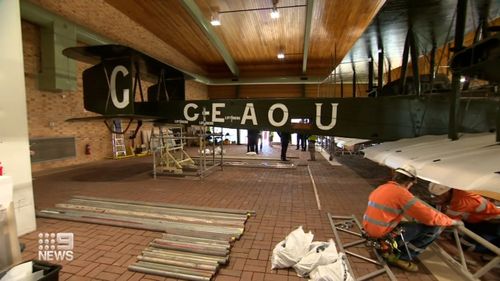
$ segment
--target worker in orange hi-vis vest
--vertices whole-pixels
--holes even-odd
[[[460,219],[464,221],[465,227],[482,237],[496,246],[500,248],[500,209],[496,205],[480,195],[434,183],[429,183],[429,192],[436,197],[432,200],[443,207],[443,212],[453,219]],[[476,252],[486,253],[490,253],[485,247],[478,243],[470,242]]]
[[[422,202],[409,192],[409,188],[417,182],[417,178],[416,169],[410,165],[405,165],[396,169],[394,174],[392,180],[376,188],[369,196],[368,206],[363,217],[363,225],[365,233],[368,239],[374,239],[380,241],[387,241],[386,239],[394,241],[390,243],[393,249],[389,255],[383,255],[389,263],[397,266],[409,271],[418,271],[418,266],[412,261],[417,256],[438,237],[441,231],[441,226],[456,226],[463,225],[462,221],[452,219]],[[414,218],[418,222],[401,222],[404,215]],[[393,242],[398,245],[393,245]]]

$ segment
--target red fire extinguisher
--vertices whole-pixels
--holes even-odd
[[[85,147],[85,153],[86,155],[90,155],[91,153],[91,148],[90,144],[86,144]]]

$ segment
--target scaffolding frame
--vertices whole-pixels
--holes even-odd
[[[500,264],[500,249],[480,236],[463,226],[460,226],[452,231],[458,254],[458,261],[436,243],[430,244],[429,249],[442,259],[448,266],[459,274],[466,280],[471,281],[479,281],[482,276]],[[396,279],[394,275],[382,257],[377,252],[374,248],[372,248],[377,260],[357,254],[347,250],[350,247],[362,244],[366,244],[367,240],[363,236],[361,232],[362,228],[361,224],[354,215],[348,216],[336,216],[328,213],[328,217],[340,252],[346,253],[346,258],[348,255],[376,265],[382,268],[364,275],[358,278],[354,277],[353,271],[347,257],[345,261],[349,271],[355,280],[360,281],[369,280],[385,273],[387,274],[390,280],[395,281]],[[466,235],[485,247],[496,255],[493,259],[474,272],[471,272],[467,266],[467,262],[460,241],[459,233]],[[361,239],[343,244],[338,233],[343,232]],[[357,226],[359,232],[348,230],[354,226]]]
[[[367,243],[367,241],[363,236],[361,232],[362,231],[362,227],[359,221],[354,215],[348,216],[339,216],[328,214],[328,218],[330,222],[338,248],[339,252],[344,253],[345,263],[349,272],[355,281],[360,281],[369,280],[386,273],[391,281],[395,281],[397,280],[393,273],[386,263],[384,259],[378,254],[374,248],[372,248],[377,260],[347,250],[348,248]],[[381,268],[359,277],[355,277],[354,272],[349,261],[349,256],[354,257],[361,260],[375,265]],[[340,238],[339,231],[361,239],[344,244]],[[348,230],[354,226],[359,230],[357,231]]]
[[[182,173],[183,166],[186,164],[194,164],[194,162],[189,155],[184,149],[185,144],[184,133],[184,127],[179,125],[156,124],[152,127],[150,143],[153,154],[153,171],[155,179],[159,168],[160,170],[178,174]],[[157,127],[158,133],[154,132]]]
[[[198,169],[198,174],[197,172],[198,177],[202,178],[210,171],[214,168],[218,166],[223,170],[224,163],[224,159],[223,155],[224,153],[223,138],[223,134],[218,134],[212,133],[208,134],[204,133],[199,135],[199,151],[200,153]],[[213,140],[211,146],[211,151],[212,165],[207,165],[207,153],[205,153],[207,148],[207,141],[206,141],[208,137],[212,137]],[[215,152],[216,148],[216,139],[220,138],[220,148],[221,146],[220,161],[218,165],[216,162],[216,156]],[[204,132],[206,132],[206,127],[202,126]]]
[[[463,226],[453,229],[453,236],[456,248],[457,248],[459,260],[455,260],[451,255],[434,242],[429,248],[431,250],[445,261],[450,267],[467,280],[472,281],[479,281],[482,276],[500,264],[500,249],[491,243],[475,233]],[[467,267],[467,263],[462,246],[460,242],[460,237],[459,232],[471,238],[492,252],[496,255],[493,259],[477,270],[478,271],[473,272]]]
[[[150,146],[153,156],[153,178],[156,179],[158,174],[165,171],[175,175],[187,175],[183,169],[186,164],[195,165],[195,161],[189,155],[184,148],[187,144],[189,139],[198,140],[200,156],[195,175],[201,179],[211,170],[215,167],[220,166],[223,171],[223,143],[221,140],[221,149],[220,162],[216,163],[215,144],[215,139],[219,138],[222,139],[223,134],[202,133],[197,136],[187,136],[184,132],[184,126],[180,125],[155,125],[152,130],[150,142]],[[205,153],[207,148],[207,140],[208,136],[213,138],[211,153],[213,165],[207,165],[207,153]],[[154,133],[155,127],[159,128],[158,134]],[[203,132],[206,132],[206,126],[201,126]]]

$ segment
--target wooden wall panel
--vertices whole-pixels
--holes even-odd
[[[333,98],[331,97],[340,98],[341,96],[341,84],[322,84],[320,85],[306,85],[306,97],[311,98]],[[356,84],[356,97],[367,97],[368,84]],[[343,97],[347,98],[349,97],[353,97],[353,89],[352,84],[344,84],[343,89]]]
[[[304,85],[294,84],[283,84],[279,85],[240,85],[240,99],[250,98],[301,98]],[[340,84],[336,84],[335,88],[333,84],[323,84],[319,85],[313,84],[305,84],[305,98],[312,98],[340,97]],[[208,87],[208,94],[210,99],[236,99],[236,85],[213,86],[213,85]],[[367,97],[368,84],[357,84],[357,97]],[[344,97],[352,97],[352,84],[344,84]]]
[[[302,85],[296,84],[271,84],[267,85],[240,85],[240,97],[243,98],[298,98],[302,97]]]
[[[209,99],[233,99],[237,98],[236,93],[236,86],[232,85],[222,85],[220,86],[208,86],[208,95]]]

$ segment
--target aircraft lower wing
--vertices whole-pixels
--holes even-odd
[[[391,140],[430,134],[443,134],[448,132],[448,122],[449,98],[442,95],[418,96],[404,96],[377,98],[330,98],[304,99],[272,99],[250,100],[237,99],[229,100],[213,100],[173,101],[158,103],[135,103],[131,112],[140,115],[155,114],[159,119],[169,123],[192,125],[205,125],[233,128],[286,131],[320,135],[326,135],[377,140]],[[495,113],[498,101],[491,99],[463,99],[459,102],[462,114],[459,127],[462,132],[487,132],[495,129]],[[302,120],[303,122],[293,122],[293,120]]]
[[[446,134],[449,130],[449,114],[451,101],[449,93],[369,98],[316,98],[270,99],[185,100],[185,81],[189,76],[174,68],[138,51],[125,46],[115,45],[104,45],[67,48],[63,52],[68,57],[96,64],[84,70],[82,75],[83,85],[84,106],[86,110],[103,115],[105,119],[124,118],[131,118],[135,120],[154,119],[168,123],[191,125],[202,125],[235,128],[280,131],[376,140],[391,140],[431,134]],[[455,124],[461,132],[471,133],[491,131],[497,129],[498,97],[485,97],[481,98],[461,98],[458,105],[459,118]],[[144,80],[155,83],[144,91],[141,82]],[[457,63],[462,61],[459,56]]]
[[[500,200],[500,146],[495,140],[496,135],[492,133],[482,133],[478,134],[465,134],[455,141],[449,140],[446,135],[436,136],[426,136],[383,143],[363,150],[366,158],[394,169],[407,163],[416,167],[419,178],[463,190],[475,192],[495,199]]]
[[[141,120],[147,122],[153,122],[159,118],[156,117],[148,116],[132,114],[119,114],[115,115],[101,115],[97,116],[79,117],[70,118],[65,120],[67,122],[82,122],[97,121],[101,121],[118,120],[116,119],[125,120]]]

